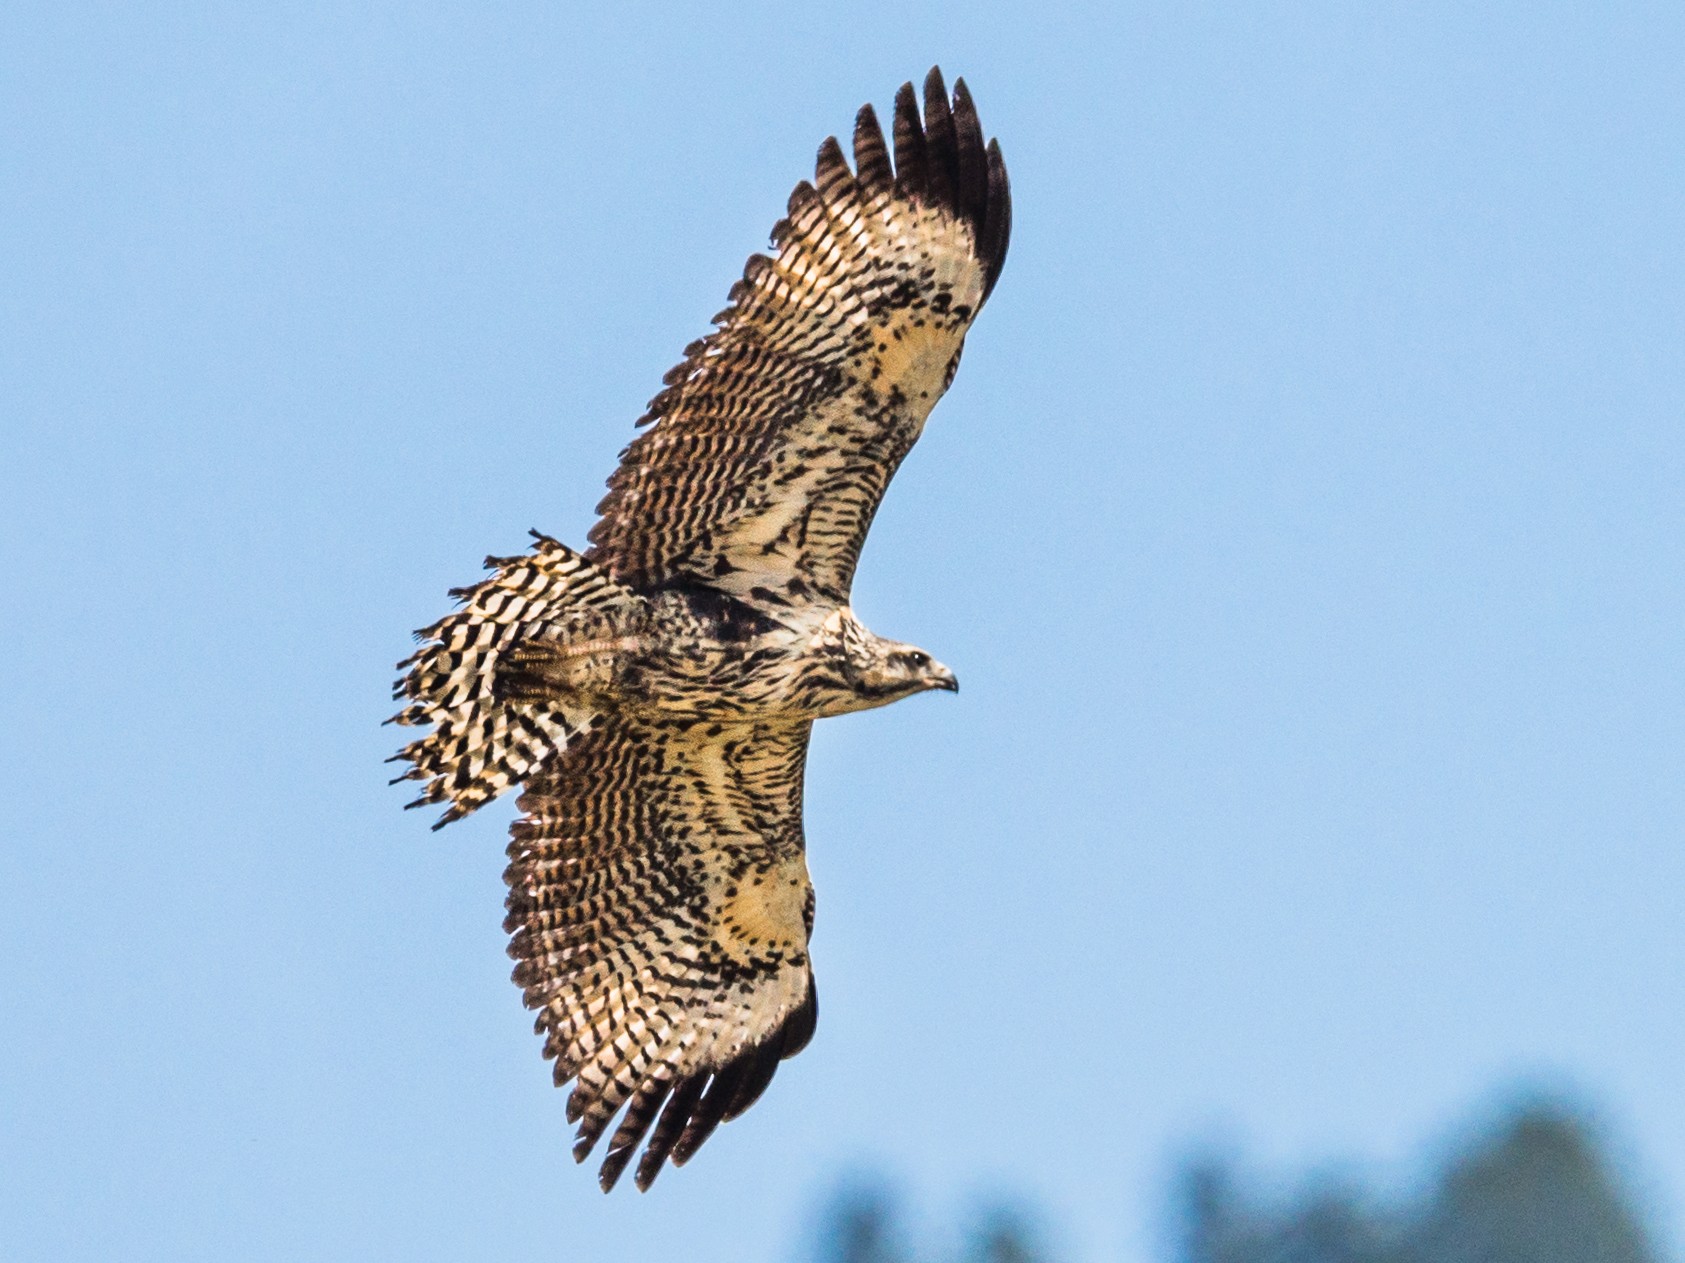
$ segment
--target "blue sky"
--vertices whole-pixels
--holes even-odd
[[[936,1209],[1005,1189],[1045,1206],[1072,1260],[1146,1260],[1162,1241],[1163,1177],[1190,1144],[1227,1137],[1268,1165],[1355,1160],[1407,1185],[1422,1150],[1512,1082],[1566,1085],[1602,1106],[1673,1250],[1685,1247],[1685,682],[1685,430],[1685,13],[1675,5],[1462,4],[626,6],[595,16],[539,5],[47,5],[15,0],[0,15],[0,412],[0,573],[6,588],[7,845],[0,852],[0,1254],[27,1259],[355,1258],[786,1259],[839,1172],[882,1168]],[[530,526],[579,544],[630,424],[765,235],[822,138],[935,62],[967,79],[1015,180],[1013,253],[956,381],[879,515],[855,594],[863,618],[953,664],[966,689],[818,727],[807,813],[823,1010],[818,1037],[755,1108],[647,1196],[603,1196],[569,1158],[566,1127],[501,951],[503,804],[437,835],[385,785],[391,665],[486,553],[519,550]]]

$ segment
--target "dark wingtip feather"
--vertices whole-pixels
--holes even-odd
[[[987,159],[982,129],[968,89],[962,77],[954,85],[952,116],[956,140],[956,166],[955,195],[958,210],[972,225],[974,233],[979,239],[986,215],[988,192]]]
[[[926,160],[925,139],[914,88],[910,82],[902,85],[896,94],[893,124],[893,134],[896,189],[906,196],[922,199],[926,192]]]
[[[944,82],[939,68],[932,66],[924,85],[924,129],[927,158],[927,182],[929,201],[936,205],[955,208],[955,182],[957,163],[955,129]]]
[[[787,202],[787,216],[792,220],[796,219],[803,211],[821,200],[817,191],[810,182],[802,181],[795,186]]]
[[[774,268],[773,260],[763,254],[755,253],[746,260],[742,277],[743,284],[747,287],[752,287],[764,276]],[[811,187],[805,184],[798,185],[798,192],[805,187],[811,192]]]
[[[891,188],[894,178],[883,133],[872,106],[868,103],[860,108],[856,118],[853,142],[857,181],[869,193],[881,192]]]
[[[927,73],[923,85],[923,93],[925,108],[925,124],[927,137],[934,114],[948,114],[948,96],[944,78],[939,66],[933,65]]]
[[[1011,221],[1011,198],[1009,181],[998,140],[991,140],[987,149],[988,175],[987,209],[978,244],[979,255],[986,268],[984,300],[988,298],[1001,272],[1009,248]]]
[[[745,1057],[743,1075],[722,1114],[721,1121],[730,1121],[740,1116],[758,1100],[773,1079],[781,1059],[782,1042],[776,1037],[753,1048]]]
[[[577,1130],[573,1153],[575,1160],[582,1163],[594,1148],[613,1117],[614,1110],[610,1110],[607,1114],[599,1113],[586,1117]]]
[[[894,119],[894,186],[902,196],[945,209],[969,225],[985,275],[984,299],[992,290],[1004,263],[1010,228],[1010,189],[997,141],[984,142],[984,135],[971,93],[963,78],[955,80],[951,102],[939,67],[932,67],[923,84],[921,120],[920,96],[909,82],[897,90]],[[862,143],[861,123],[857,120],[856,157],[860,184],[870,187],[866,166],[873,150],[869,130]]]
[[[697,1103],[689,1121],[673,1149],[671,1157],[675,1165],[682,1166],[693,1156],[712,1134],[724,1117],[746,1076],[748,1068],[748,1055],[743,1055],[716,1071],[706,1091]]]
[[[810,971],[807,980],[807,992],[801,1004],[787,1017],[778,1034],[781,1059],[788,1059],[803,1051],[811,1040],[817,1025],[817,997],[815,981]]]
[[[818,151],[815,170],[815,184],[821,196],[828,202],[847,194],[855,185],[855,177],[849,166],[836,137],[830,136],[822,143]]]
[[[644,1083],[633,1096],[622,1121],[612,1137],[599,1173],[599,1183],[604,1193],[610,1192],[636,1152],[638,1145],[668,1098],[672,1086],[670,1080],[658,1079]]]
[[[702,1092],[707,1076],[699,1073],[680,1083],[668,1099],[636,1169],[635,1182],[639,1191],[646,1191],[654,1181],[684,1129],[688,1125]]]

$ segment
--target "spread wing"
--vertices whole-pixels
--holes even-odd
[[[994,285],[1006,254],[1010,224],[1009,185],[997,142],[987,146],[964,81],[957,81],[951,106],[938,70],[926,79],[922,125],[910,83],[895,98],[894,167],[870,105],[857,115],[852,173],[834,137],[820,148],[815,184],[800,183],[773,234],[774,254],[752,256],[712,334],[691,345],[640,423],[650,425],[625,451],[591,535],[591,559],[634,589],[694,578],[771,610],[811,602],[846,603],[861,546],[885,489],[956,370],[965,333]]]
[[[579,1125],[575,1156],[582,1162],[623,1105],[626,1113],[611,1137],[600,1175],[606,1192],[649,1134],[635,1182],[646,1189],[669,1155],[682,1165],[721,1122],[746,1110],[770,1082],[779,1061],[805,1047],[816,1021],[816,998],[807,952],[813,907],[799,816],[809,723],[665,724],[615,717],[577,739],[530,781],[509,849],[507,920],[516,980],[537,1017],[558,1086],[575,1079],[567,1116]]]

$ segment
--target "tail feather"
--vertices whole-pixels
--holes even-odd
[[[404,673],[394,684],[393,698],[408,701],[387,723],[434,728],[387,761],[412,764],[393,781],[425,781],[421,795],[407,806],[448,803],[435,828],[466,815],[520,782],[590,727],[596,715],[585,703],[542,696],[511,696],[498,690],[497,674],[517,645],[534,641],[564,641],[626,619],[643,608],[642,600],[556,540],[536,533],[534,551],[517,557],[488,557],[485,565],[495,573],[478,584],[452,591],[463,607],[417,633],[422,646],[397,666]]]

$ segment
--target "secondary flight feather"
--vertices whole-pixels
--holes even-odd
[[[963,80],[950,96],[933,68],[920,101],[909,83],[898,92],[889,142],[869,104],[856,116],[852,169],[834,137],[820,147],[814,182],[797,185],[768,255],[752,255],[712,333],[687,347],[621,458],[584,554],[540,534],[528,554],[487,558],[488,578],[456,593],[461,608],[424,630],[395,687],[399,724],[431,728],[396,756],[446,823],[521,785],[506,874],[509,952],[559,1086],[572,1083],[567,1109],[582,1162],[613,1124],[599,1180],[609,1190],[640,1150],[634,1181],[646,1189],[668,1159],[682,1165],[722,1122],[742,1113],[813,1034],[818,1006],[808,947],[814,908],[802,827],[802,782],[811,722],[958,683],[923,650],[870,633],[848,606],[855,563],[885,488],[955,374],[966,333],[994,286],[1008,247],[1011,195],[998,143],[987,143]]]

